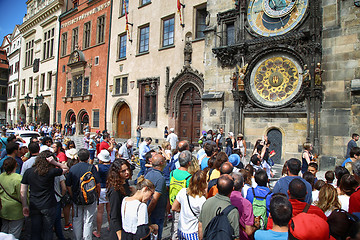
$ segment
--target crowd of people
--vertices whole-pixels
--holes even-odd
[[[76,148],[75,143],[64,135],[60,128],[38,138],[33,137],[27,146],[19,136],[1,136],[0,212],[1,224],[0,238],[11,237],[19,239],[23,230],[25,217],[31,222],[30,239],[53,239],[54,234],[61,240],[65,239],[63,231],[72,231],[76,240],[97,238],[104,239],[102,229],[103,220],[109,222],[109,239],[162,239],[165,224],[171,224],[171,239],[256,239],[297,239],[302,240],[317,239],[360,240],[360,149],[356,144],[360,137],[355,133],[348,145],[347,157],[342,166],[336,166],[333,171],[327,171],[324,176],[318,176],[318,161],[312,154],[312,144],[304,143],[304,150],[298,157],[286,160],[280,179],[274,179],[274,151],[270,151],[271,141],[265,136],[254,143],[254,149],[249,152],[243,134],[235,136],[230,131],[226,137],[222,128],[217,131],[203,131],[198,143],[201,147],[196,151],[193,145],[185,141],[179,141],[174,129],[165,129],[163,145],[154,148],[151,137],[147,137],[140,143],[142,129],[139,125],[136,144],[130,139],[120,145],[105,131],[97,131],[95,135],[85,132],[83,140],[84,146]],[[134,172],[137,167],[139,172],[135,177]],[[271,178],[275,186],[270,188]]]

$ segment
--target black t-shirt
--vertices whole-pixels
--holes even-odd
[[[67,186],[71,187],[73,196],[73,200],[75,203],[77,199],[80,191],[79,186],[80,182],[80,178],[88,171],[90,166],[91,167],[91,171],[95,179],[96,184],[100,184],[100,179],[99,174],[94,165],[89,164],[85,162],[80,162],[71,167],[71,168],[67,176],[66,181],[66,186]]]
[[[49,209],[56,206],[56,201],[54,187],[54,178],[63,174],[63,170],[58,168],[51,168],[48,173],[43,176],[38,175],[34,167],[33,167],[26,170],[23,176],[21,183],[26,184],[30,186],[30,208],[36,208],[40,210],[45,209]]]

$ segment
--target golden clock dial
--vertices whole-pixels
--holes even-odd
[[[263,105],[272,107],[284,105],[293,99],[300,90],[302,83],[301,67],[297,60],[288,55],[281,54],[277,54],[264,58],[256,64],[252,71],[250,78],[250,86],[252,95]]]
[[[308,6],[309,0],[250,0],[249,2],[247,16],[249,24],[253,31],[260,35],[270,37],[284,34],[290,31],[296,27],[301,21],[304,17]]]

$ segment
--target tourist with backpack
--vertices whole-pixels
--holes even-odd
[[[173,211],[179,212],[179,218],[178,233],[177,235],[179,240],[198,240],[198,219],[203,205],[206,200],[205,196],[207,186],[206,181],[206,175],[204,171],[199,170],[190,178],[190,182],[188,188],[182,188],[178,193],[174,202],[172,206]]]
[[[234,183],[233,179],[229,175],[225,174],[219,177],[217,184],[218,190],[218,194],[211,198],[207,199],[203,205],[199,218],[199,239],[210,240],[217,240],[239,239],[239,213],[237,209],[231,204],[230,199],[231,192],[233,191]]]
[[[266,229],[267,221],[269,213],[269,209],[272,193],[268,187],[268,178],[267,174],[265,170],[258,170],[255,174],[255,181],[258,186],[254,188],[249,188],[247,194],[246,199],[249,200],[253,207],[253,212],[255,219],[255,227],[262,229]]]
[[[74,209],[75,215],[73,221],[73,227],[75,238],[77,240],[88,239],[92,239],[92,233],[93,219],[95,214],[98,198],[100,194],[100,177],[95,167],[87,162],[90,156],[90,152],[86,149],[83,148],[78,151],[78,157],[80,161],[79,163],[73,166],[70,170],[66,180],[66,185],[69,192],[73,200],[74,204]]]
[[[192,157],[192,156],[190,152],[191,151],[185,150],[180,153],[179,158],[178,157],[180,166],[179,168],[172,171],[171,170],[170,176],[169,197],[170,201],[170,205],[172,205],[173,204],[175,200],[177,195],[181,189],[186,188],[189,186],[191,175],[187,170],[191,163]],[[172,234],[173,238],[171,239],[176,239],[177,237],[177,233],[179,218],[179,212],[175,211],[173,215],[173,228],[174,230]]]

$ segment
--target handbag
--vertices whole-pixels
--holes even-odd
[[[190,195],[186,194],[188,202],[189,207],[194,216],[198,219],[198,217],[193,210],[190,203],[189,198],[189,196]]]

